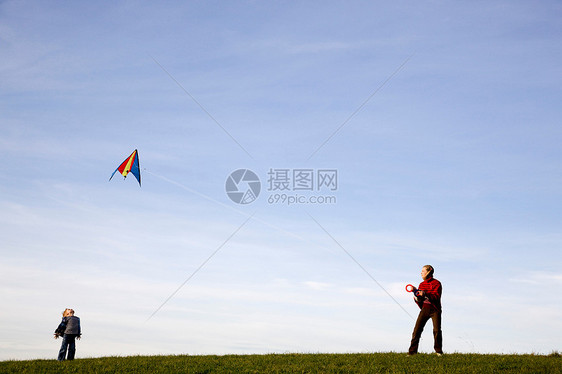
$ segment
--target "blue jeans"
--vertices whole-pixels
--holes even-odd
[[[64,334],[62,340],[62,342],[61,347],[59,351],[58,360],[61,361],[65,360],[67,349],[68,347],[68,355],[67,359],[69,360],[73,360],[75,355],[75,339],[77,335],[73,334]]]

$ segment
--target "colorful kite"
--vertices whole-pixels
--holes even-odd
[[[130,171],[136,178],[140,187],[141,183],[140,170],[138,153],[136,148],[131,155],[121,163],[119,167],[114,171],[109,180],[111,180],[114,174],[118,171],[126,178],[126,177]]]

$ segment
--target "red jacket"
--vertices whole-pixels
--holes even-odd
[[[419,291],[424,291],[424,297],[416,297],[416,301],[419,307],[421,308],[425,306],[428,307],[432,307],[441,310],[441,304],[442,286],[440,282],[436,279],[431,277],[425,280],[421,283],[418,288]]]

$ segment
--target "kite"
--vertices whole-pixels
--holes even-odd
[[[118,171],[122,174],[125,179],[130,171],[136,178],[140,187],[141,183],[140,169],[139,162],[138,151],[135,149],[131,155],[121,163],[119,167],[114,171],[109,180],[111,180],[114,174]]]

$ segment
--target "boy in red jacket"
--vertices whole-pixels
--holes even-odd
[[[441,314],[442,314],[441,305],[442,286],[440,282],[433,277],[434,269],[431,265],[424,265],[421,271],[423,281],[419,286],[414,298],[414,300],[421,309],[416,322],[412,336],[411,344],[408,351],[408,355],[412,355],[417,354],[420,338],[426,323],[431,317],[433,324],[434,346],[435,352],[439,355],[443,354],[442,347]]]

